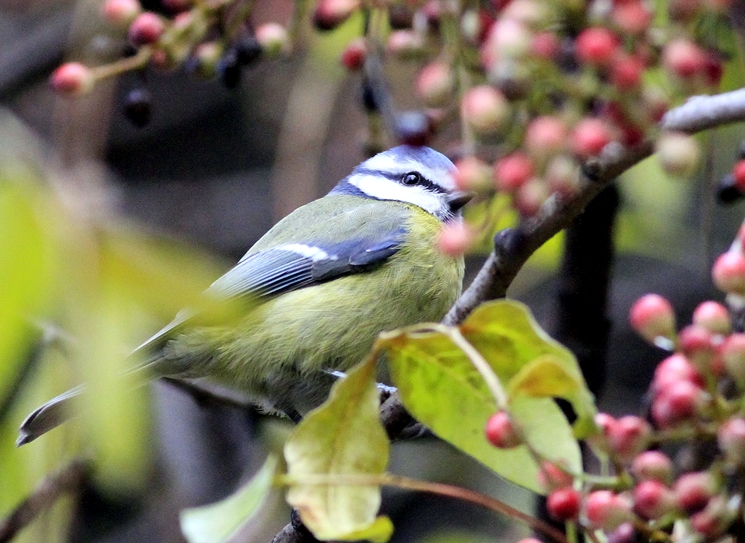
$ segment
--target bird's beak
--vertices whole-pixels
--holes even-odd
[[[456,213],[472,199],[476,195],[472,192],[454,192],[447,196],[447,202],[449,206],[452,213]]]

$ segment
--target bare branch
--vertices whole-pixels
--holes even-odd
[[[29,496],[22,502],[6,517],[0,523],[0,543],[5,543],[12,540],[18,532],[26,526],[43,511],[49,509],[57,499],[64,494],[77,492],[84,480],[90,472],[90,464],[87,460],[75,459],[66,466],[56,472],[45,477]]]

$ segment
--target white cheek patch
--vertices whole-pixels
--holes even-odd
[[[417,186],[405,186],[386,178],[363,174],[356,174],[349,177],[349,182],[370,197],[382,200],[394,200],[413,204],[438,217],[442,215],[445,207],[440,195]]]
[[[310,259],[314,262],[327,259],[331,260],[335,260],[339,257],[333,256],[329,256],[327,252],[320,248],[303,244],[289,244],[276,247],[275,250],[281,250],[290,251],[299,254],[304,257]]]

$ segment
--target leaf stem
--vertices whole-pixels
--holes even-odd
[[[547,536],[559,543],[570,543],[562,532],[545,522],[510,506],[495,498],[472,490],[452,485],[419,480],[406,477],[386,473],[382,474],[317,474],[294,476],[279,476],[275,478],[275,484],[286,485],[302,484],[307,485],[335,485],[386,486],[415,491],[421,491],[462,500],[508,516],[526,524],[534,530]]]

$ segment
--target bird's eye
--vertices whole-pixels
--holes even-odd
[[[409,172],[404,175],[401,180],[401,184],[408,186],[414,186],[422,183],[423,179],[422,175],[417,172]]]

